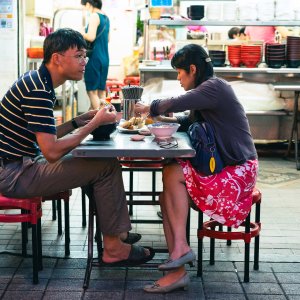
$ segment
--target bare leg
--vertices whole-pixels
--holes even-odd
[[[190,249],[187,243],[186,236],[186,227],[189,205],[189,196],[185,186],[185,181],[182,169],[180,165],[174,163],[164,167],[163,174],[163,189],[164,191],[160,198],[161,207],[163,215],[163,221],[165,234],[171,259],[176,259],[187,253]],[[167,273],[164,277],[160,278],[157,282],[162,286],[169,285],[179,280],[186,272],[184,265],[178,269]]]
[[[163,224],[164,232],[166,240],[169,253],[172,253],[174,248],[174,240],[173,235],[171,231],[171,229],[169,225],[168,215],[167,214],[164,201],[164,193],[161,193],[159,197],[159,199],[161,210],[163,217]]]
[[[99,98],[105,100],[106,98],[106,91],[104,90],[97,90],[97,94]]]
[[[98,96],[97,90],[93,90],[95,91],[87,91],[88,97],[89,95],[90,103],[90,109],[99,109],[100,104],[100,100]]]
[[[180,165],[176,163],[169,165],[164,167],[163,174],[164,203],[165,214],[167,215],[170,230],[173,236],[174,243],[174,247],[170,253],[170,259],[177,259],[188,252],[190,248],[187,243],[186,236],[186,226],[188,214],[189,206],[189,196],[185,186],[185,181],[182,169]]]

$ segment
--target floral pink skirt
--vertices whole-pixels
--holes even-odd
[[[224,225],[229,226],[238,227],[244,221],[251,209],[252,201],[252,193],[255,186],[256,180],[258,173],[258,160],[250,160],[241,165],[225,167],[220,173],[208,176],[204,176],[196,171],[188,160],[182,160],[178,159],[178,161],[182,167],[185,178],[187,190],[191,198],[198,208],[202,210],[204,214]]]

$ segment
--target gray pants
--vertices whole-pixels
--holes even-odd
[[[95,205],[101,231],[104,235],[117,235],[123,232],[129,231],[131,227],[127,206],[121,170],[118,160],[114,158],[75,158],[70,154],[65,156],[56,163],[49,163],[41,156],[34,158],[24,157],[23,160],[0,164],[0,193],[9,197],[17,197],[21,198],[37,196],[48,196],[66,190],[84,186],[88,187],[90,201],[94,200]]]

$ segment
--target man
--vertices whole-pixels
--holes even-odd
[[[127,266],[140,264],[152,259],[154,255],[153,249],[134,246],[124,243],[121,238],[129,243],[127,233],[131,228],[122,178],[121,170],[117,159],[94,159],[74,158],[69,152],[74,148],[98,126],[116,121],[116,112],[112,105],[98,111],[94,110],[81,115],[70,121],[56,127],[53,112],[55,97],[54,89],[61,85],[67,80],[81,80],[85,70],[86,62],[86,43],[80,33],[71,29],[60,29],[46,37],[44,44],[44,60],[39,70],[26,72],[16,81],[3,98],[0,107],[0,193],[10,197],[22,197],[45,196],[64,190],[84,186],[89,186],[89,197],[94,201],[101,231],[103,235],[104,249],[102,258],[103,262],[109,265]]]

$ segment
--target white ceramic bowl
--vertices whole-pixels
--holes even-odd
[[[158,122],[156,123],[150,124],[149,123],[148,128],[153,135],[157,138],[168,138],[172,136],[178,129],[180,126],[180,124],[176,123],[170,123]]]

